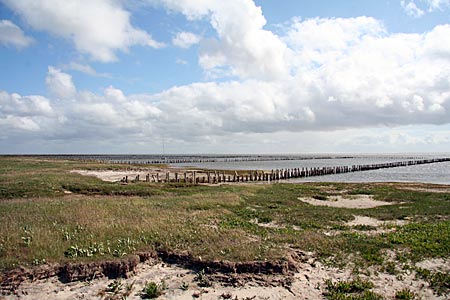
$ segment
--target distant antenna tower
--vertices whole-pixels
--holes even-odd
[[[165,152],[165,137],[163,133],[162,139],[163,153],[163,159],[165,160],[166,159]]]

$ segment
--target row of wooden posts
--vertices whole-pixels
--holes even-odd
[[[153,159],[149,160],[143,159],[88,159],[84,160],[99,163],[127,164],[141,164],[145,165],[158,164],[177,164],[200,163],[229,162],[245,162],[268,161],[286,161],[320,159],[326,159],[330,160],[338,158],[343,159],[352,158],[352,156],[339,156],[307,157],[285,156],[249,156],[247,157],[243,156],[241,157],[225,157],[181,158],[173,157]],[[405,159],[419,160],[424,158],[423,157],[409,157]]]
[[[298,178],[355,172],[381,169],[415,165],[427,164],[441,162],[450,161],[450,158],[432,158],[434,159],[410,160],[406,161],[372,164],[345,166],[326,167],[304,168],[278,169],[269,171],[250,171],[246,174],[240,174],[235,171],[234,174],[230,174],[229,171],[195,171],[179,173],[178,172],[172,173],[168,171],[164,174],[159,173],[146,175],[144,181],[138,174],[132,181],[126,176],[122,178],[121,182],[129,183],[129,181],[136,182],[140,181],[151,182],[181,182],[195,184],[214,184],[226,182],[246,182],[265,181],[267,182],[287,179]]]

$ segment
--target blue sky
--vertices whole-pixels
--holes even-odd
[[[161,153],[163,139],[168,153],[286,153],[335,152],[444,152],[450,150],[450,0],[352,0],[342,1],[322,0],[312,1],[232,0],[228,1],[210,0],[89,0],[69,1],[47,0],[0,0],[0,130],[0,153]]]

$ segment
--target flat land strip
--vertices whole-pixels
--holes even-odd
[[[4,156],[0,158],[0,284],[4,297],[32,298],[38,295],[37,286],[48,287],[41,296],[68,299],[85,295],[104,299],[145,298],[153,291],[160,297],[215,299],[219,298],[258,299],[261,294],[267,299],[307,299],[414,299],[447,299],[450,295],[450,188],[443,185],[384,183],[227,184],[212,186],[177,183],[155,183],[145,182],[129,183],[107,182],[95,177],[78,174],[72,170],[104,171],[109,170],[145,170],[147,166],[113,165],[73,161]],[[111,268],[119,272],[111,274]]]

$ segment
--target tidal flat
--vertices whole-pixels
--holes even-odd
[[[3,297],[30,299],[42,298],[69,299],[80,297],[111,299],[158,297],[162,299],[219,299],[448,299],[450,292],[450,187],[445,185],[414,183],[342,183],[324,182],[296,183],[195,185],[186,183],[112,182],[72,172],[76,170],[95,171],[145,171],[153,166],[84,162],[73,160],[5,156],[0,158],[0,284]],[[337,205],[339,201],[348,205]]]

